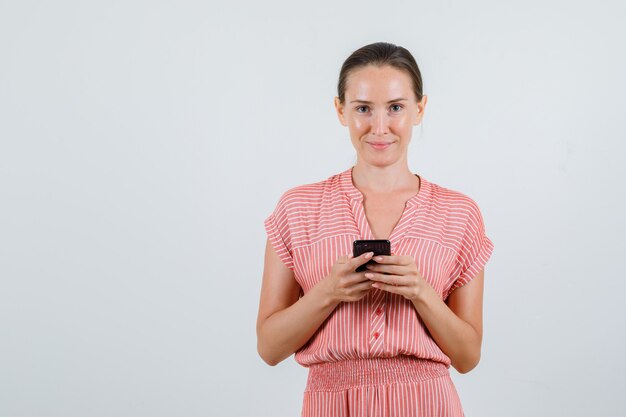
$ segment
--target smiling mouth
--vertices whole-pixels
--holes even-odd
[[[383,150],[389,147],[393,142],[367,142],[369,145],[375,149],[379,150]]]

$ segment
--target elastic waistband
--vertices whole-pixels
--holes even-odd
[[[450,374],[445,363],[408,356],[396,356],[387,358],[362,358],[316,364],[310,365],[305,391],[333,391],[344,390],[365,385],[381,385],[395,383],[402,383],[417,382]]]

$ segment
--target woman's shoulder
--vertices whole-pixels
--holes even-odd
[[[430,189],[430,202],[434,208],[440,211],[452,214],[456,214],[475,215],[480,213],[479,207],[476,201],[467,194],[458,190],[443,186],[429,181]]]
[[[320,201],[330,194],[340,191],[340,181],[341,173],[335,174],[325,179],[314,182],[294,186],[284,191],[279,200],[279,204],[300,205],[305,205],[314,204]]]

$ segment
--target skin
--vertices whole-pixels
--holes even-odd
[[[479,363],[482,338],[482,314],[484,271],[480,271],[474,279],[452,292],[445,303],[419,272],[412,257],[395,254],[375,257],[376,264],[368,266],[368,272],[355,272],[356,268],[370,259],[372,252],[353,258],[350,254],[339,257],[328,275],[303,296],[291,270],[284,265],[267,239],[263,277],[257,324],[257,347],[260,355],[269,365],[276,365],[302,347],[341,302],[354,302],[365,296],[373,287],[401,295],[412,302],[434,340],[451,361],[453,367],[460,373],[467,373]],[[408,74],[389,66],[367,66],[352,72],[348,78],[344,104],[335,96],[335,106],[340,123],[348,128],[352,143],[357,153],[357,162],[353,169],[353,184],[364,194],[364,207],[370,228],[376,238],[387,239],[403,212],[405,202],[419,191],[419,179],[408,169],[407,154],[413,127],[421,123],[427,102],[427,95],[417,102]],[[389,144],[383,149],[375,147],[376,142]]]

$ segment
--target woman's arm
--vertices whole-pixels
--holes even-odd
[[[366,274],[368,278],[377,281],[374,287],[402,295],[413,303],[418,313],[434,340],[440,348],[451,360],[452,365],[459,373],[467,373],[479,363],[482,340],[482,313],[484,270],[480,271],[471,281],[453,291],[449,296],[446,304],[428,282],[419,273],[412,257],[392,256],[375,257],[375,260],[380,263],[369,266],[372,275]]]
[[[451,359],[453,367],[460,373],[468,373],[480,362],[482,338],[482,314],[484,270],[482,270],[469,282],[451,292],[446,302],[442,301],[438,293],[429,285],[424,286],[424,290],[419,292],[422,294],[413,301],[414,305],[436,343]]]
[[[364,254],[356,258],[340,257],[332,268],[331,273],[299,299],[301,289],[294,277],[292,270],[285,266],[273,249],[268,238],[266,245],[265,262],[257,323],[257,350],[265,362],[273,366],[290,356],[308,341],[341,301],[354,301],[363,297],[371,287],[371,282],[364,278],[364,272],[354,273],[355,268],[371,259],[372,253]]]

